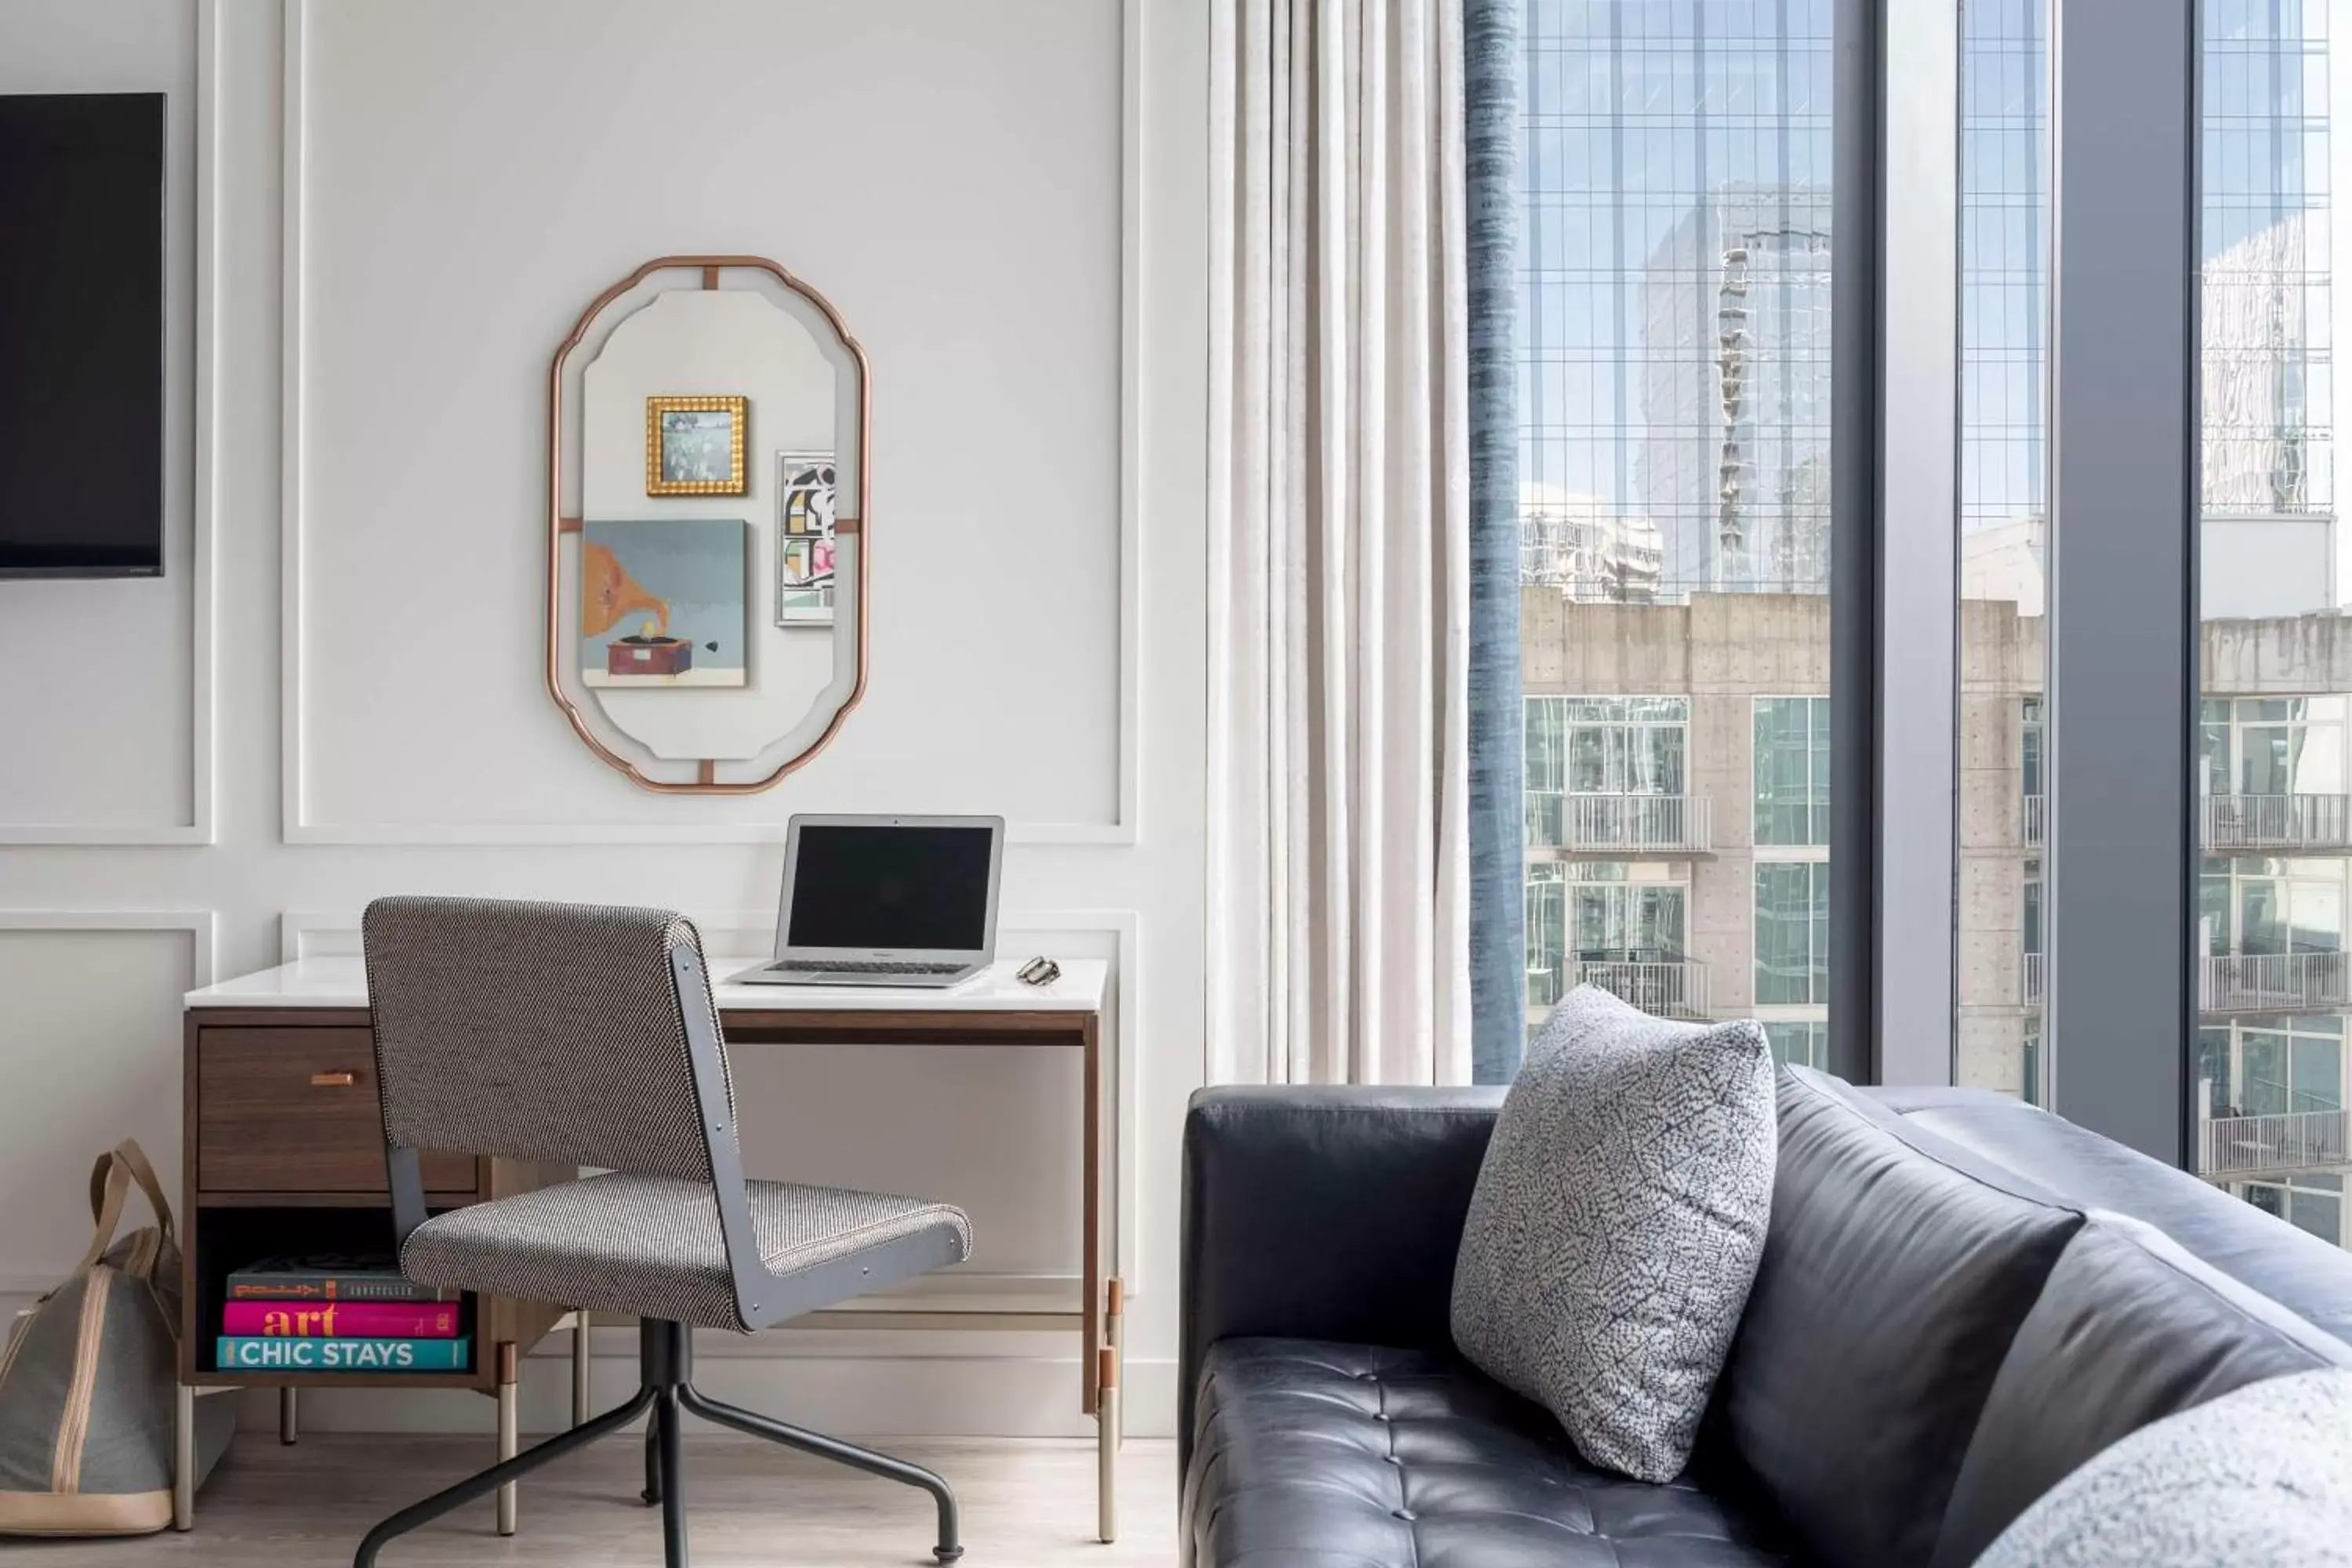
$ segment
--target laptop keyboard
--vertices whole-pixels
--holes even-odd
[[[887,974],[940,974],[956,973],[969,966],[964,963],[902,961],[838,961],[783,960],[770,965],[773,969],[792,973],[848,973]]]

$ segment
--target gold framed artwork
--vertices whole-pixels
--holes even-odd
[[[647,496],[739,496],[747,495],[748,399],[740,395],[660,395],[646,398],[646,474]]]

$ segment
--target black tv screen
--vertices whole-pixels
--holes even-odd
[[[163,94],[0,96],[0,577],[159,575],[163,569],[163,293],[165,100]]]

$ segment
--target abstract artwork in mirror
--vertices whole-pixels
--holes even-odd
[[[833,453],[780,453],[779,458],[779,572],[776,595],[776,621],[779,626],[832,626],[835,581],[835,471]]]
[[[647,263],[593,301],[557,353],[551,373],[547,687],[590,752],[640,786],[663,793],[744,793],[771,787],[831,740],[863,692],[866,664],[869,386],[865,355],[830,304],[772,262],[751,257],[670,257]]]

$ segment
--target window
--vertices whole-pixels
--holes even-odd
[[[1682,795],[1689,705],[1686,698],[1534,697],[1527,700],[1528,789],[1580,794]]]
[[[2021,815],[2023,840],[2029,847],[2042,844],[2046,831],[2047,792],[2045,761],[2046,734],[2042,698],[2030,696],[2021,699],[2019,745],[2021,763]]]
[[[2044,887],[2040,858],[2026,859],[2022,867],[2021,931],[2020,1000],[2032,1028],[2021,1032],[2021,1043],[2031,1043],[2038,1049],[2040,1032],[2040,1009],[2043,993],[2043,923]],[[2039,1088],[2038,1070],[2024,1073],[2019,1092],[2032,1099]]]
[[[2343,951],[2344,866],[2330,861],[2286,861],[2242,858],[2213,863],[2209,872],[2222,918],[2212,937],[2215,952],[2267,956],[2300,953],[2326,954]]]
[[[2200,1009],[2210,1019],[2267,1012],[2331,1014],[2352,1005],[2344,946],[2347,860],[2207,858],[2200,884]]]
[[[1752,702],[1751,788],[1755,837],[1753,947],[1753,1004],[1779,1055],[1815,1065],[1827,1063],[1830,702],[1825,698],[1770,697]]]
[[[2043,1079],[2042,1067],[2044,1025],[2043,1017],[2037,1011],[2025,1017],[2022,1034],[2023,1086],[2021,1095],[2028,1104],[2043,1104]]]
[[[2352,92],[2352,49],[2313,0],[2202,0],[2198,16],[2198,342],[2164,346],[2171,317],[2128,342],[2107,321],[2056,364],[2053,265],[2082,284],[2143,267],[2142,228],[2053,253],[2063,195],[2143,166],[2095,163],[2101,137],[2053,134],[2053,0],[1969,0],[1960,14],[1958,189],[1932,192],[1937,221],[1958,217],[1954,782],[1950,817],[1954,1078],[2061,1108],[2158,1152],[2179,1146],[2174,986],[2133,986],[2129,962],[2084,941],[2085,989],[2066,989],[2062,944],[2098,920],[2107,880],[2137,892],[2197,877],[2188,930],[2164,933],[2190,960],[2192,1169],[2214,1184],[2339,1241],[2352,1143],[2352,553],[2335,487],[2334,284],[2341,229],[2332,103]],[[1710,1016],[1761,1018],[1781,1060],[1822,1060],[1829,1050],[1831,770],[1833,725],[1828,568],[1831,22],[1826,5],[1528,0],[1525,37],[1521,387],[1522,647],[1530,706],[1529,875],[1555,882],[1558,963],[1579,964],[1577,882],[1679,887],[1683,963]],[[2050,659],[2063,637],[2129,641],[2183,584],[2151,565],[2155,595],[2101,595],[2095,566],[2170,559],[2177,534],[2138,502],[2172,498],[2139,475],[2183,471],[2086,439],[2054,445],[2053,410],[2092,407],[2125,375],[2158,374],[2180,346],[2197,353],[2195,742],[2201,748],[2187,841],[2152,831],[2144,884],[2095,834],[2071,841],[2051,809],[2054,779],[2101,780],[2137,829],[2174,805],[2172,775],[2140,795],[2128,787],[2180,736],[2115,699],[2151,693],[2146,664]],[[2146,84],[2072,76],[2075,113],[2121,121]],[[1886,245],[1941,238],[1890,193]],[[2100,1074],[2160,1073],[2167,1099],[2101,1090]],[[2050,567],[2057,545],[2080,561],[2071,621]],[[2050,999],[2070,1009],[2083,1073],[2072,1080]],[[1889,318],[1940,287],[1885,278]],[[2080,34],[2134,24],[2094,6],[2071,17]],[[2118,897],[2105,910],[2126,927],[2155,905]],[[2102,808],[2097,791],[2066,803],[2076,822]]]
[[[1528,1006],[1531,1027],[1568,991],[1583,983],[1601,986],[1659,1014],[1686,1017],[1707,1016],[1706,970],[1688,962],[1685,942],[1690,887],[1671,878],[1671,868],[1630,863],[1555,862],[1530,865],[1528,882]]]
[[[2343,1020],[2335,1016],[2275,1015],[2253,1016],[2200,1029],[2197,1060],[2198,1115],[2223,1121],[2242,1117],[2274,1117],[2343,1110]]]
[[[2305,1176],[2286,1184],[2248,1184],[2242,1194],[2253,1205],[2304,1229],[2332,1245],[2342,1246],[2342,1176]]]
[[[1759,699],[1754,705],[1755,841],[1759,845],[1825,847],[1829,844],[1830,703],[1827,698]]]
[[[1527,951],[1527,998],[1532,1028],[1571,985],[1567,953],[1566,886],[1561,866],[1535,864],[1528,869],[1524,916]]]
[[[1816,1005],[1827,1003],[1828,876],[1826,861],[1758,864],[1755,869],[1755,999],[1759,1005]]]
[[[1591,963],[1679,962],[1683,954],[1685,889],[1678,886],[1629,883],[1622,866],[1580,867],[1580,876],[1569,883],[1570,951],[1579,963]]]
[[[2346,816],[2347,716],[2352,716],[2352,664],[2335,651],[2352,588],[2335,481],[2334,304],[2336,165],[2331,107],[2352,83],[2352,51],[2332,36],[2330,6],[2304,0],[2207,0],[2202,17],[2201,288],[2200,723],[2196,827],[2204,851],[2191,942],[2200,1018],[2192,1079],[2192,1161],[2201,1174],[2335,1245],[2343,1242],[2347,1068],[2343,1043],[2352,1000],[2344,947],[2352,842]]]
[[[2345,787],[2345,735],[2347,700],[2339,695],[2283,698],[2205,699],[2204,714],[2205,783],[2210,795],[2262,797],[2341,794]]]
[[[2312,1176],[2298,1178],[2286,1188],[2286,1218],[2293,1224],[2331,1245],[2343,1246],[2342,1176]]]
[[[1527,0],[1522,26],[1519,364],[1522,685],[1526,695],[1527,942],[1530,1025],[1577,982],[1604,984],[1649,1010],[1693,1018],[1755,1016],[1759,860],[1824,861],[1829,831],[1832,173],[1832,7],[1828,0],[1680,0],[1675,5]],[[1780,1050],[1826,1060],[1826,951],[1805,916],[1804,1000],[1773,1014]]]
[[[2352,818],[2347,818],[2347,719],[2352,701],[2338,694],[2289,698],[2205,698],[2202,706],[2200,778],[2201,837],[2208,847],[2273,847],[2332,849],[2352,845]]]
[[[1961,10],[1958,688],[1958,940],[1955,950],[1957,1081],[2042,1100],[2044,1079],[2041,851],[2047,837],[2045,594],[2048,535],[2048,249],[2051,226],[2048,120],[2048,0],[1973,0]]]
[[[1686,792],[1685,765],[1689,742],[1689,700],[1678,697],[1635,698],[1534,696],[1525,700],[1527,837],[1529,846],[1576,850],[1706,849],[1711,844],[1710,821],[1704,800],[1694,801]]]
[[[1776,1063],[1827,1069],[1829,1065],[1828,1047],[1828,1025],[1822,1021],[1767,1021],[1762,1026]]]

